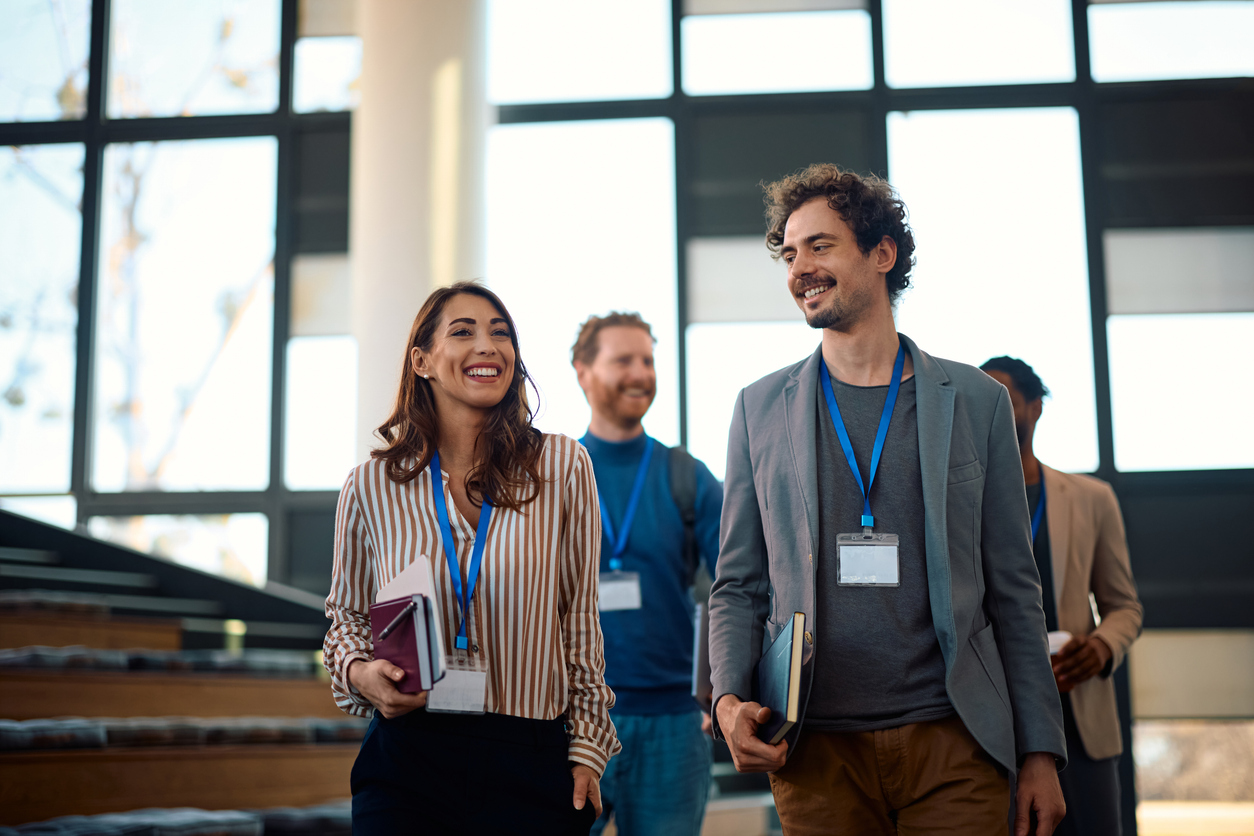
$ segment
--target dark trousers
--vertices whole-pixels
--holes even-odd
[[[353,832],[355,836],[402,836],[406,834],[541,834],[559,836],[587,836],[596,814],[589,800],[581,811],[573,808],[573,780],[567,758],[567,740],[563,720],[535,720],[494,714],[476,715],[439,714],[420,709],[391,721],[377,716],[370,725],[351,774]]]
[[[1066,815],[1055,831],[1055,836],[1120,836],[1122,823],[1120,804],[1121,795],[1118,768],[1118,757],[1096,760],[1089,758],[1086,754],[1075,723],[1069,694],[1064,694],[1062,699],[1068,761],[1067,767],[1058,774],[1067,809]]]

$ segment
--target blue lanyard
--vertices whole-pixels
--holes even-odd
[[[1046,503],[1046,497],[1045,482],[1042,474],[1040,486],[1040,494],[1031,521],[1031,528],[1032,542],[1035,543],[1036,539],[1044,514]]]
[[[466,649],[468,645],[466,633],[466,616],[475,591],[493,509],[490,499],[484,496],[465,589],[462,583],[459,564],[456,554],[450,519],[444,494],[438,451],[433,453],[429,469],[432,481],[432,489],[441,530],[444,551],[452,578],[455,593],[460,604],[461,621],[455,642],[457,649]]]
[[[653,447],[653,441],[645,435],[645,446],[623,518],[621,528],[616,539],[605,500],[598,490],[598,499],[600,507],[603,530],[612,547],[612,555],[609,561],[611,571],[621,571],[622,567],[621,555],[625,552],[638,505],[642,495]]]
[[[820,354],[820,373],[821,384],[831,418],[846,458],[864,498],[864,504],[861,525],[869,529],[875,525],[869,500],[869,493],[875,477],[900,386],[904,367],[904,344],[899,344],[891,380],[879,424],[871,458],[868,483],[864,486],[852,445],[835,398],[826,364]]]

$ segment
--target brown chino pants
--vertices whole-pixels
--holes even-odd
[[[889,834],[937,834],[1006,836],[1010,795],[1007,773],[978,744],[957,716],[871,732],[835,733],[803,730],[785,766],[769,777],[785,836]]]

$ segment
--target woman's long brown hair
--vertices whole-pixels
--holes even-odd
[[[475,445],[475,460],[479,463],[466,475],[465,490],[473,503],[480,505],[486,495],[495,506],[518,511],[537,496],[542,478],[538,466],[542,443],[541,433],[531,426],[533,412],[528,403],[526,384],[531,381],[521,358],[514,321],[497,295],[475,282],[461,282],[432,291],[414,320],[406,348],[398,395],[392,415],[374,431],[386,446],[371,452],[371,457],[385,461],[387,478],[402,484],[413,480],[427,467],[440,444],[436,406],[430,382],[418,376],[412,369],[410,356],[414,347],[429,352],[448,300],[463,293],[487,299],[507,322],[515,354],[513,381],[502,400],[493,408]]]

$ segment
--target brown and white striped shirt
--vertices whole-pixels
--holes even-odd
[[[565,712],[573,731],[568,758],[602,773],[609,758],[621,749],[608,713],[615,699],[604,679],[603,639],[598,616],[598,577],[601,525],[592,461],[582,446],[567,436],[545,434],[538,466],[544,481],[536,498],[519,512],[494,507],[477,585],[466,626],[469,642],[489,664],[485,711],[535,719],[553,719]],[[342,711],[368,717],[373,706],[347,682],[345,671],[352,659],[373,659],[368,611],[377,591],[417,558],[430,561],[437,599],[444,615],[443,632],[448,653],[459,626],[459,608],[442,543],[429,468],[405,485],[387,479],[384,463],[374,458],[352,470],[341,492],[337,510],[333,578],[325,610],[333,622],[324,642],[324,663],[331,676],[334,697]],[[456,510],[444,473],[442,487],[464,582],[477,530]]]

